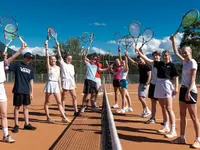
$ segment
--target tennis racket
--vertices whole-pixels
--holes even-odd
[[[133,43],[133,38],[129,35],[127,35],[121,38],[123,39],[121,40],[122,44],[123,45],[126,52],[127,52],[130,47],[131,47]]]
[[[141,33],[141,29],[142,29],[140,22],[136,21],[132,21],[134,22],[130,23],[129,28],[129,33],[133,39],[133,40],[135,44],[134,47],[135,45],[135,49],[137,47],[138,39]]]
[[[188,27],[192,25],[198,20],[199,16],[199,11],[196,9],[192,9],[188,11],[183,17],[180,25],[179,26],[179,27],[175,33],[172,35],[174,36],[180,31],[183,29]]]
[[[7,15],[2,16],[0,20],[0,25],[4,30],[4,37],[6,41],[6,46],[4,50],[4,52],[7,52],[7,49],[10,44],[15,38],[16,37],[18,37],[21,42],[24,43],[25,43],[22,39],[18,34],[18,24],[15,18],[12,16],[5,14]]]
[[[81,50],[82,55],[84,52],[84,48],[86,44],[88,44],[90,36],[91,35],[87,32],[85,32],[81,35],[83,36],[78,37],[81,42],[82,47]]]
[[[141,36],[140,36],[142,40],[142,44],[139,49],[143,49],[142,48],[147,42],[152,41],[150,40],[154,37],[154,33],[152,29],[151,28],[147,28],[147,30],[146,28]]]
[[[90,48],[94,38],[94,33],[93,31],[90,35],[89,39],[89,43],[87,51],[88,54],[90,49]]]
[[[51,27],[49,27],[47,33],[47,38],[48,42],[52,37],[56,42],[57,44],[57,33],[55,29]]]

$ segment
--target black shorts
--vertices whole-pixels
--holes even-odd
[[[113,79],[113,87],[120,87],[120,80],[115,79],[114,81]]]
[[[96,82],[91,80],[85,79],[84,84],[84,88],[83,93],[88,94],[98,93]]]
[[[151,99],[158,100],[158,99],[154,97],[155,85],[155,84],[150,83],[149,92],[148,93],[148,97]]]
[[[26,106],[31,104],[30,95],[28,94],[14,93],[13,101],[13,105],[16,106],[20,106],[25,105]]]
[[[191,96],[189,101],[186,101],[185,97],[187,92],[188,87],[187,89],[187,87],[182,87],[180,88],[179,97],[179,101],[185,102],[187,104],[196,104],[197,102],[197,93],[191,92],[190,90],[190,94]]]

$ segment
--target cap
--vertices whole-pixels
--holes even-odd
[[[24,55],[24,57],[28,57],[33,58],[33,56],[30,52],[26,52]]]

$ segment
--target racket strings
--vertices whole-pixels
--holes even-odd
[[[190,26],[195,23],[198,19],[199,15],[199,11],[195,9],[193,9],[191,10],[184,15],[186,16],[183,16],[182,23],[182,27],[185,28]]]

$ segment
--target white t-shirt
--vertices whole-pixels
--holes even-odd
[[[99,68],[95,65],[93,65],[88,62],[86,64],[86,79],[91,80],[95,82],[96,82],[95,77],[96,73],[98,69]]]
[[[125,71],[125,69],[121,69],[120,74],[121,80],[126,80],[127,79],[128,71]]]
[[[72,64],[68,64],[63,61],[63,59],[61,59],[60,66],[61,72],[62,88],[65,89],[69,90],[74,89],[75,89],[76,86],[75,81],[75,77],[74,79],[75,73],[74,66]]]
[[[156,84],[157,76],[157,68],[153,66],[152,67],[152,74],[151,83],[155,85]]]
[[[187,87],[189,87],[191,79],[191,69],[193,69],[197,70],[197,63],[194,59],[190,59],[192,60],[186,61],[184,59],[183,64],[182,75],[182,79],[181,84]],[[191,90],[192,92],[197,93],[197,89],[196,84],[194,84]]]
[[[2,83],[6,81],[6,79],[4,67],[4,61],[1,61],[0,64],[0,83]]]

